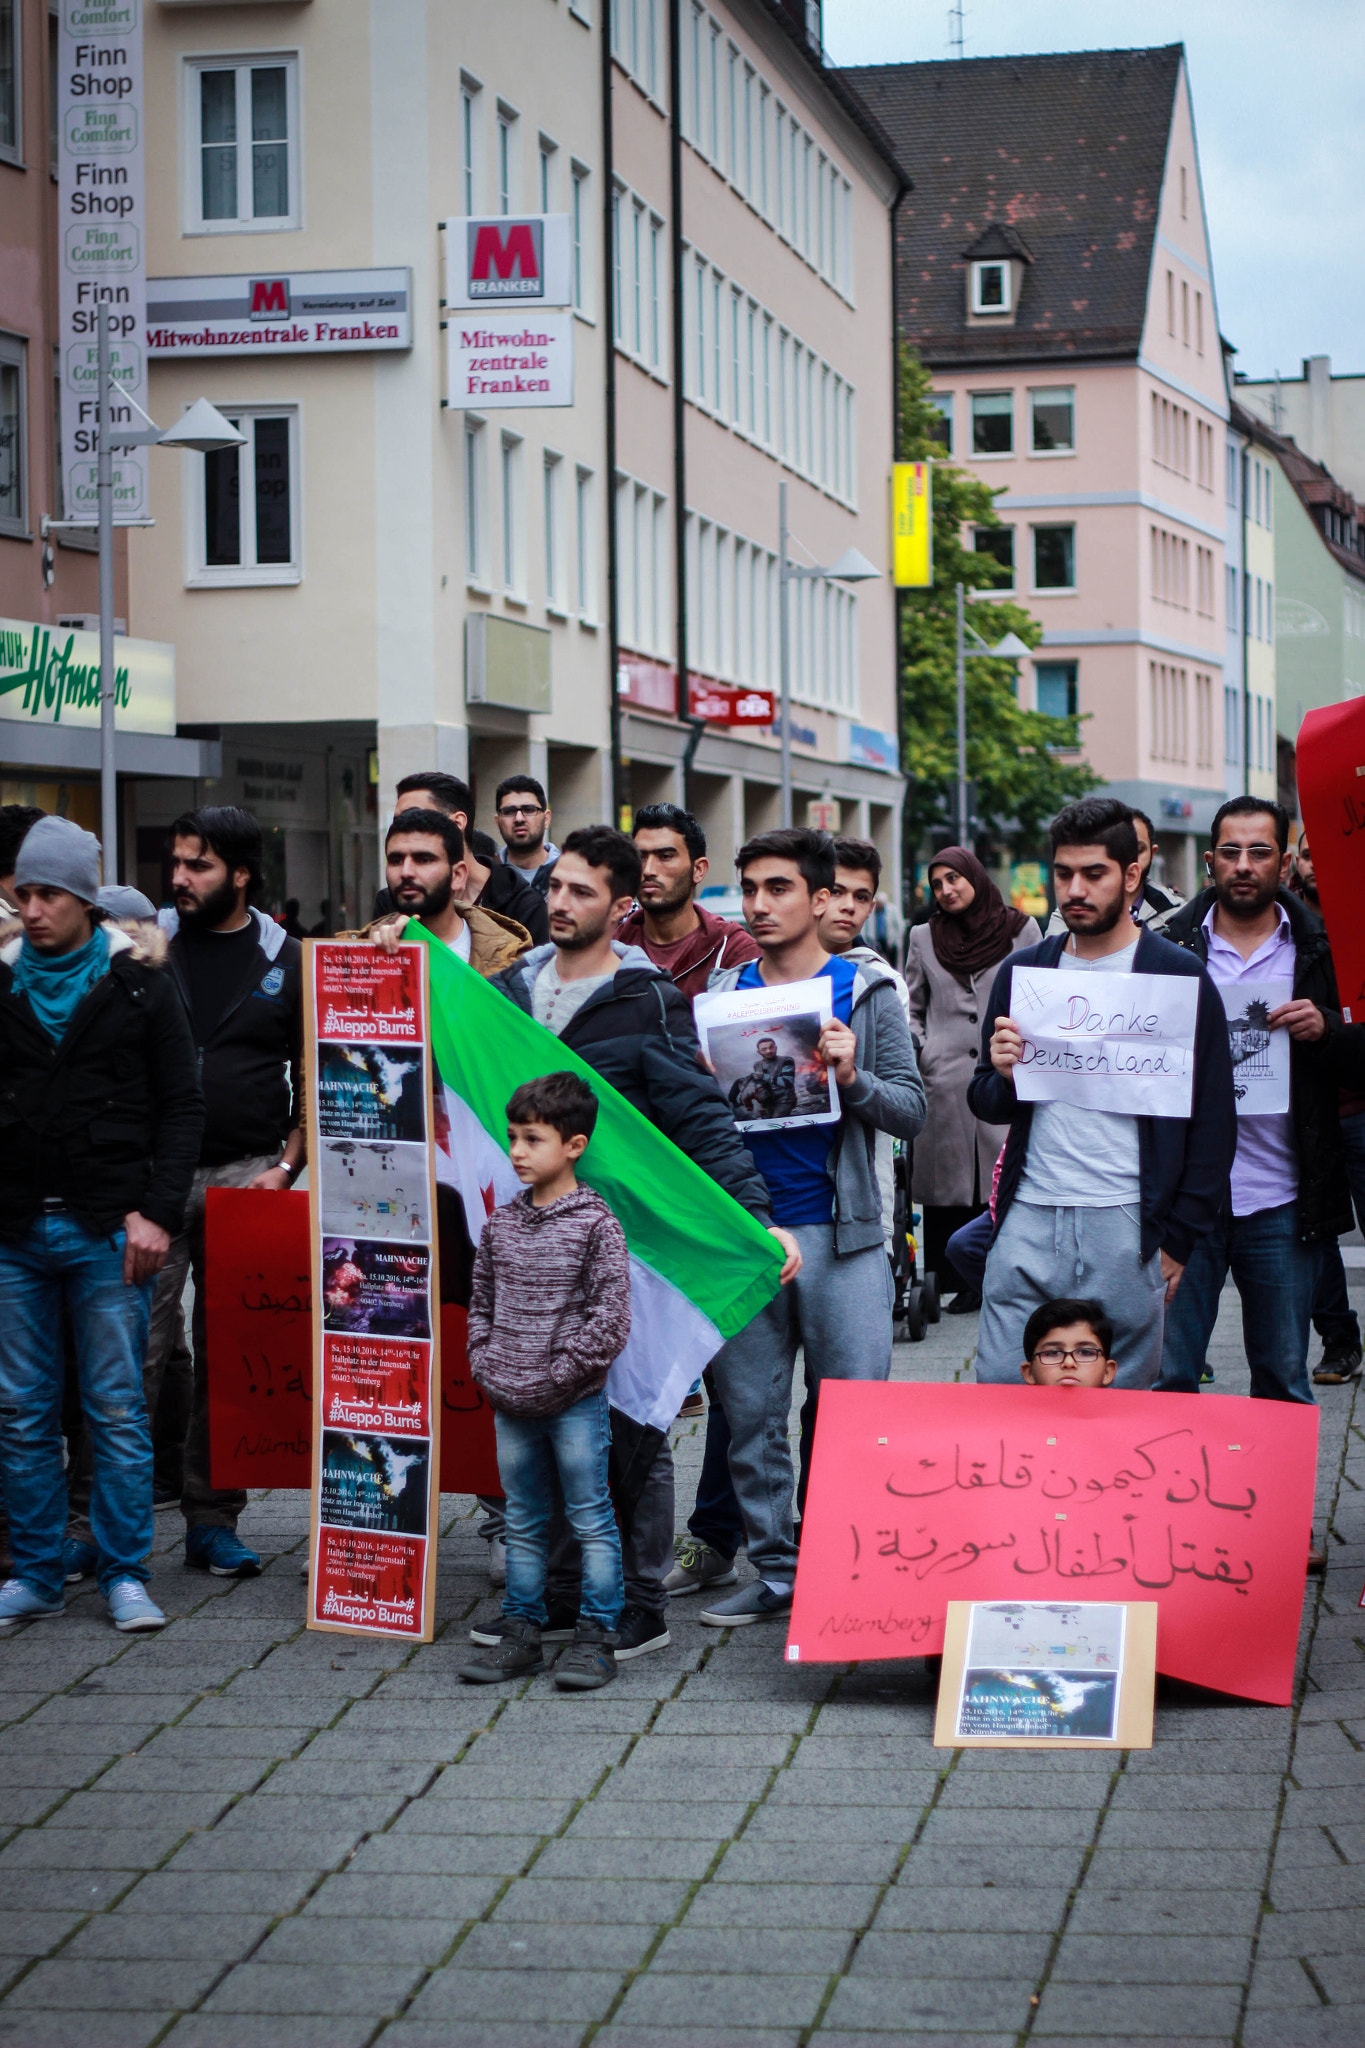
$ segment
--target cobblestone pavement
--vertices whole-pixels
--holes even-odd
[[[93,1593],[0,1646],[0,2034],[20,2048],[362,2048],[637,2048],[872,2048],[923,2036],[993,2048],[1024,2042],[1182,2041],[1256,2048],[1360,2048],[1365,2039],[1365,1620],[1355,1608],[1365,1571],[1365,1451],[1354,1388],[1324,1390],[1317,1528],[1329,1527],[1330,1570],[1305,1601],[1299,1705],[1283,1712],[1162,1687],[1153,1751],[1110,1756],[935,1752],[931,1698],[921,1665],[786,1666],[776,1630],[702,1631],[693,1600],[673,1603],[671,1649],[630,1665],[603,1695],[565,1698],[544,1679],[487,1691],[457,1684],[469,1616],[491,1609],[469,1500],[444,1501],[438,1640],[416,1650],[303,1632],[299,1575],[306,1505],[297,1493],[253,1498],[243,1530],[273,1561],[256,1582],[211,1581],[180,1567],[178,1516],[162,1516],[152,1592],[176,1618],[159,1638],[119,1639]],[[946,1318],[922,1346],[897,1347],[898,1376],[946,1380],[962,1373],[973,1322]],[[1214,1356],[1219,1389],[1246,1390],[1234,1297],[1226,1299]],[[679,1503],[689,1505],[701,1434],[678,1430]]]

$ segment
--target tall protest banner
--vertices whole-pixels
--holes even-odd
[[[1348,1022],[1365,1022],[1365,863],[1365,696],[1308,712],[1300,728],[1297,746],[1297,776],[1300,806],[1310,846],[1344,1016]]]
[[[427,951],[405,944],[392,956],[367,943],[314,942],[306,947],[306,1058],[314,1168],[310,1175],[313,1371],[312,1494],[308,1627],[432,1640],[434,1616],[440,1418],[438,1258],[436,1233],[435,1124]]]
[[[56,94],[60,260],[60,469],[64,518],[93,526],[97,520],[98,305],[109,305],[113,419],[118,426],[142,428],[147,404],[142,0],[60,0]],[[148,518],[147,448],[116,451],[113,467],[113,514],[116,524]]]
[[[1156,1601],[1158,1670],[1195,1684],[1283,1706],[1291,1701],[1316,1474],[1317,1410],[1308,1405],[1114,1390],[827,1382],[822,1391],[787,1652],[788,1661],[819,1662],[928,1656],[942,1651],[948,1601]]]

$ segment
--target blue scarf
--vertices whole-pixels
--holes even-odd
[[[26,937],[22,941],[19,958],[13,970],[13,986],[25,994],[39,1024],[55,1042],[60,1042],[76,1008],[108,968],[109,942],[102,925],[97,925],[91,939],[75,951],[56,956],[46,955],[33,948]]]

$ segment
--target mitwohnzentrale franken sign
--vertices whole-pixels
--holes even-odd
[[[100,722],[100,669],[97,633],[0,618],[0,720],[28,719],[47,724],[92,727]],[[116,726],[124,730],[171,735],[175,733],[175,678],[173,645],[119,637],[115,644],[115,690]]]

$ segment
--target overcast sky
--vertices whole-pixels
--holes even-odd
[[[1298,374],[1303,356],[1328,353],[1335,372],[1365,372],[1365,267],[1359,231],[1361,143],[1365,128],[1365,7],[1358,0],[1072,0],[965,0],[964,19],[966,57],[1185,43],[1210,231],[1221,329],[1237,348],[1236,368],[1252,376]],[[832,62],[850,64],[924,60],[950,56],[947,0],[824,0],[824,41]],[[905,166],[914,175],[914,145],[907,144]]]

